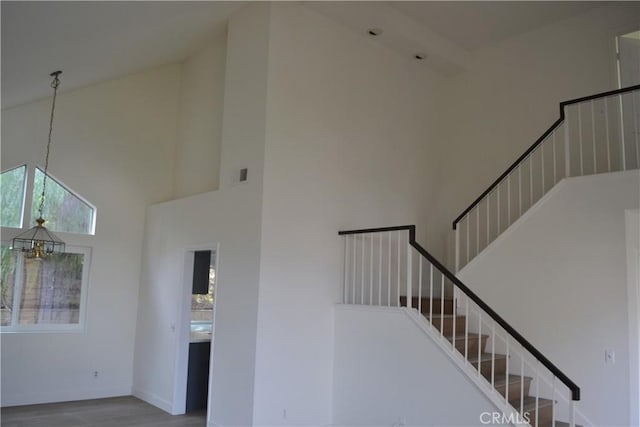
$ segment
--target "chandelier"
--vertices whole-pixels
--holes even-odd
[[[41,195],[39,201],[38,217],[35,226],[12,239],[11,245],[11,249],[21,251],[25,254],[26,257],[40,259],[54,253],[63,253],[65,250],[65,243],[58,237],[44,226],[45,220],[42,216],[45,199],[45,192],[48,175],[47,175],[52,134],[53,126],[53,122],[57,92],[60,83],[59,76],[63,71],[56,71],[50,74],[53,79],[51,83],[54,92],[52,102],[46,151],[44,175]]]

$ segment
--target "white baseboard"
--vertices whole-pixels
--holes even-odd
[[[157,407],[170,414],[172,414],[172,402],[162,398],[153,393],[148,392],[135,388],[134,388],[132,392],[133,396],[134,396],[152,405]]]
[[[128,387],[119,387],[100,389],[90,389],[65,391],[37,392],[17,395],[7,396],[7,393],[3,393],[0,407],[20,406],[38,404],[63,402],[95,399],[124,396],[128,396],[132,394],[132,389],[129,385]]]

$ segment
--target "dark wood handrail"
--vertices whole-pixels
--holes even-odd
[[[340,231],[338,235],[369,234],[383,232],[409,230],[409,244],[415,249],[424,257],[438,270],[484,311],[510,335],[567,387],[571,392],[573,401],[580,401],[580,388],[566,375],[519,333],[472,291],[450,271],[444,266],[432,255],[421,246],[415,239],[415,225],[401,226]]]
[[[472,210],[490,193],[523,161],[545,140],[547,136],[553,132],[565,119],[564,107],[570,105],[624,93],[634,91],[640,89],[640,85],[636,85],[628,87],[587,96],[566,101],[559,103],[560,114],[560,118],[555,122],[519,157],[511,165],[507,170],[503,173],[472,203],[453,221],[453,229],[457,229],[457,224]]]

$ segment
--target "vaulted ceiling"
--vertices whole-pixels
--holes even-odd
[[[0,5],[2,16],[2,107],[6,108],[48,96],[50,92],[48,73],[63,68],[63,91],[118,77],[157,66],[183,60],[217,34],[222,33],[231,14],[245,6],[245,2],[180,1],[110,2],[106,1],[76,2],[52,2],[2,1]],[[378,40],[391,48],[407,54],[423,53],[427,55],[426,65],[445,74],[454,73],[463,69],[470,53],[485,46],[601,5],[603,2],[581,1],[456,2],[450,1],[418,2],[315,2],[303,3],[365,35],[367,28],[377,27],[385,30]]]

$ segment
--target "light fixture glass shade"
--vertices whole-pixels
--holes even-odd
[[[28,258],[41,258],[54,253],[63,253],[65,250],[65,244],[61,239],[51,232],[43,225],[45,220],[41,218],[36,219],[37,225],[13,238],[11,244],[11,249],[22,251]]]

